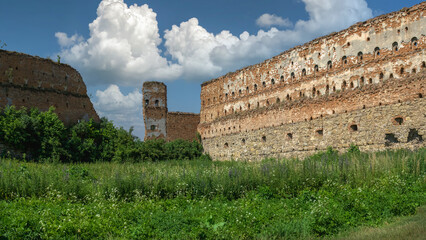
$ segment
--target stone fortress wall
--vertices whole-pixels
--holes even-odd
[[[168,112],[167,103],[167,88],[165,84],[160,82],[144,82],[142,90],[143,96],[143,112],[145,128],[145,140],[154,139],[163,139],[167,141],[170,141],[178,139],[182,139],[191,141],[196,139],[197,127],[200,120],[199,114],[178,112]]]
[[[202,137],[204,149],[216,160],[227,159],[239,159],[254,160],[266,157],[302,157],[331,146],[342,151],[352,144],[359,145],[361,150],[378,150],[397,147],[415,148],[425,146],[426,120],[425,85],[426,3],[422,3],[410,8],[377,17],[354,25],[345,30],[325,36],[289,50],[259,64],[253,65],[202,84],[200,120],[198,130]]]
[[[8,105],[14,105],[18,108],[23,107],[29,108],[36,107],[43,111],[48,110],[50,106],[54,106],[60,119],[67,125],[77,122],[82,119],[87,120],[91,118],[99,122],[99,118],[87,94],[86,87],[80,74],[74,69],[68,65],[55,63],[51,60],[32,56],[20,53],[0,50],[0,107],[3,108]]]

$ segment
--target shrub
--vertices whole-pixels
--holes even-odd
[[[22,153],[21,155],[30,160],[37,161],[45,160],[59,162],[94,162],[99,161],[132,162],[193,159],[201,157],[203,149],[201,143],[196,141],[190,142],[182,140],[178,140],[166,143],[164,140],[151,140],[143,142],[136,137],[132,135],[132,128],[127,131],[121,127],[115,127],[112,121],[102,117],[99,123],[92,120],[86,121],[82,121],[70,127],[66,128],[62,122],[54,112],[55,108],[51,107],[47,112],[42,112],[36,109],[32,109],[28,112],[26,108],[17,109],[13,106],[6,107],[0,115],[0,142],[7,145],[7,147]]]

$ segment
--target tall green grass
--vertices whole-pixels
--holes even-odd
[[[361,153],[354,151],[344,154],[338,154],[330,149],[302,161],[297,159],[267,159],[257,163],[241,162],[215,162],[204,160],[128,163],[95,163],[75,164],[33,163],[7,159],[0,159],[0,239],[178,239],[307,239],[331,235],[360,226],[376,226],[396,216],[413,214],[418,206],[426,204],[426,174],[425,164],[426,148],[415,151],[402,150],[373,153]]]
[[[347,184],[353,187],[375,184],[377,180],[384,176],[398,175],[404,178],[424,178],[426,167],[425,162],[426,148],[414,152],[406,150],[390,151],[375,153],[349,153],[340,155],[333,151],[317,154],[302,161],[295,159],[285,160],[267,159],[258,163],[240,162],[214,162],[206,160],[131,163],[112,163],[60,164],[28,163],[7,159],[0,159],[0,199],[11,199],[19,197],[41,197],[54,190],[76,199],[84,199],[88,197],[101,196],[106,199],[111,197],[130,200],[136,196],[144,196],[150,198],[174,198],[178,197],[205,198],[211,199],[220,196],[231,200],[241,198],[253,190],[271,197],[277,196],[287,198],[297,196],[301,191],[318,189],[328,182]]]

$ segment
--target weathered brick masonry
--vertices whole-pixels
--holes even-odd
[[[202,137],[205,150],[215,159],[240,159],[255,160],[267,157],[284,157],[297,156],[302,157],[331,146],[340,150],[346,149],[350,144],[360,145],[361,150],[379,150],[398,147],[415,148],[425,146],[426,128],[425,77],[426,3],[422,3],[410,8],[384,15],[356,24],[345,30],[325,36],[289,50],[259,64],[253,65],[202,84],[200,122],[198,129]]]
[[[190,141],[196,139],[197,127],[200,120],[199,114],[178,112],[168,112],[167,103],[167,88],[165,84],[160,82],[144,82],[142,90],[143,96],[143,112],[145,128],[145,140],[154,139],[163,139],[169,141],[180,139],[188,140]]]
[[[75,123],[79,120],[92,118],[96,121],[100,120],[87,94],[86,87],[80,74],[74,69],[68,65],[55,63],[51,60],[14,52],[0,50],[0,107],[2,108],[8,105],[14,105],[19,108],[24,107],[30,108],[36,107],[43,111],[48,109],[50,106],[54,106],[59,117],[65,124]]]
[[[167,140],[170,141],[177,139],[192,140],[196,139],[197,127],[200,121],[200,116],[199,114],[179,112],[168,112],[167,119]]]

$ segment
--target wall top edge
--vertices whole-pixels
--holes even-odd
[[[348,31],[361,27],[367,26],[377,21],[381,21],[401,13],[407,13],[419,11],[426,10],[426,1],[421,3],[420,3],[411,7],[405,7],[397,11],[380,15],[376,17],[366,20],[367,21],[358,22],[354,24],[347,28],[337,32],[333,32],[327,35],[316,38],[312,40],[301,45],[298,45],[287,50],[277,55],[267,59],[259,63],[247,66],[248,67],[241,68],[233,72],[230,72],[217,78],[206,81],[201,84],[201,88],[211,83],[215,82],[243,71],[266,63],[266,62],[286,54],[299,49],[305,49],[314,44],[322,40],[330,39],[338,35],[342,35]]]

